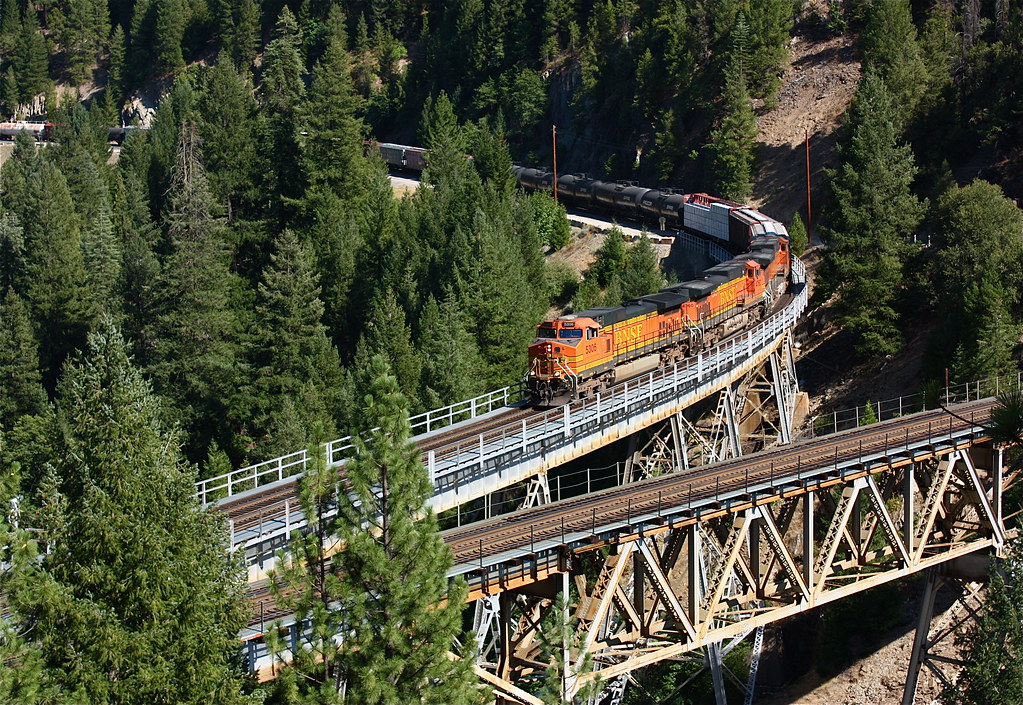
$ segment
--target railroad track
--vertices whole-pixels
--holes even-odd
[[[760,452],[754,455],[711,465],[684,473],[667,475],[568,499],[446,531],[442,535],[452,550],[456,565],[486,561],[508,551],[529,549],[532,543],[559,539],[566,534],[590,531],[594,528],[629,521],[634,517],[659,513],[660,509],[703,504],[723,493],[795,478],[805,469],[824,459],[845,463],[866,456],[887,453],[931,437],[931,433],[947,427],[952,431],[967,429],[970,424],[939,409],[881,423],[867,429],[856,429]],[[955,406],[955,413],[967,419],[975,418],[978,423],[986,423],[995,400],[987,399]]]

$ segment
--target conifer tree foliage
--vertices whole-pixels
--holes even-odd
[[[375,429],[364,438],[358,438],[345,468],[351,501],[339,501],[335,533],[346,549],[336,554],[336,575],[349,629],[343,645],[348,700],[368,705],[396,703],[466,703],[479,701],[481,694],[468,659],[453,661],[447,657],[456,637],[465,645],[473,641],[461,631],[461,612],[465,586],[448,582],[444,575],[451,564],[450,552],[438,534],[437,518],[424,505],[433,489],[411,438],[407,403],[381,356],[370,362],[374,382],[365,402],[366,427]]]
[[[755,158],[756,122],[751,103],[743,68],[737,60],[733,60],[725,74],[724,105],[724,115],[719,126],[711,134],[712,167],[716,178],[718,193],[723,197],[738,201],[747,200],[752,192],[753,163]]]
[[[235,68],[226,56],[222,56],[215,66],[202,74],[199,81],[196,104],[199,130],[212,193],[219,210],[223,209],[229,221],[234,218],[239,204],[251,197],[252,184],[255,180],[257,109],[251,80]]]
[[[46,41],[41,32],[34,5],[30,5],[25,8],[22,18],[21,31],[11,57],[12,68],[17,79],[18,99],[23,103],[27,103],[52,84],[48,76],[49,64]]]
[[[347,36],[340,7],[334,6],[328,19],[327,48],[313,69],[310,87],[304,107],[304,130],[307,134],[304,149],[311,186],[325,185],[348,197],[363,190],[367,174],[367,166],[364,161],[362,140],[366,128],[361,119],[363,109],[362,100],[355,89],[351,73],[351,61],[347,49]]]
[[[87,274],[82,247],[80,220],[75,212],[73,200],[62,171],[54,164],[42,161],[27,180],[23,215],[19,218],[28,225],[25,230],[27,282],[25,296],[34,320],[40,342],[41,363],[47,384],[53,386],[61,364],[70,353],[84,344],[86,333],[93,319],[94,310],[87,286]]]
[[[68,366],[59,386],[58,422],[52,427],[52,469],[44,481],[38,521],[50,551],[15,581],[7,596],[16,613],[32,624],[31,643],[42,652],[48,674],[72,702],[165,703],[241,702],[242,675],[235,663],[238,631],[245,621],[242,567],[229,555],[223,517],[199,507],[194,497],[193,472],[180,457],[175,436],[163,429],[158,401],[127,356],[125,343],[108,318],[89,337],[88,352]]]
[[[909,245],[909,238],[921,220],[924,204],[909,190],[916,170],[910,147],[900,143],[901,125],[896,108],[883,80],[875,74],[869,72],[862,80],[850,109],[847,139],[841,153],[843,163],[838,170],[828,172],[834,201],[830,214],[830,266],[839,285],[842,323],[858,334],[857,352],[867,356],[882,356],[895,351],[901,344],[897,325],[898,315],[894,307],[902,282],[902,269]]]
[[[954,186],[939,198],[931,215],[938,249],[931,274],[938,295],[939,305],[952,325],[944,326],[941,335],[935,337],[932,344],[936,368],[950,367],[957,381],[972,381],[1005,373],[1013,367],[1011,354],[1018,340],[1019,329],[1011,313],[1019,302],[1023,277],[1019,265],[1023,252],[1023,214],[998,186],[979,180],[963,187]]]
[[[237,282],[230,270],[229,252],[224,241],[221,226],[211,216],[212,201],[193,123],[182,123],[173,172],[167,233],[171,249],[162,272],[156,327],[156,346],[149,369],[158,391],[173,399],[181,420],[190,435],[189,453],[198,458],[204,457],[207,443],[219,434],[227,435],[223,429],[237,385],[239,346],[239,321],[233,304]],[[222,448],[229,445],[220,438]]]
[[[263,457],[282,455],[308,444],[309,436],[292,437],[282,432],[282,417],[287,415],[282,405],[290,399],[298,416],[292,427],[306,428],[305,434],[318,427],[326,434],[333,437],[342,375],[338,354],[328,338],[322,321],[324,306],[319,297],[320,289],[311,256],[292,231],[286,229],[275,241],[275,251],[259,285],[253,328],[255,332],[248,346],[252,379],[252,398],[256,407],[252,414],[254,436],[264,448]]]
[[[330,705],[344,703],[347,672],[344,658],[346,642],[336,638],[348,634],[350,618],[341,601],[344,597],[335,567],[336,557],[327,554],[334,529],[333,510],[338,498],[338,471],[326,464],[324,454],[317,444],[309,449],[310,464],[299,482],[301,507],[306,523],[306,531],[293,538],[286,551],[279,553],[277,566],[269,575],[270,592],[279,606],[292,611],[295,624],[308,625],[297,634],[298,649],[293,650],[278,628],[267,631],[267,647],[276,662],[273,690],[277,700],[286,703],[311,703]]]
[[[892,98],[895,109],[895,115],[900,121],[900,127],[906,123],[927,87],[928,73],[918,42],[909,0],[885,0],[881,2],[873,2],[868,5],[866,22],[861,39],[864,61],[864,71],[877,74],[884,82]]]
[[[48,400],[41,383],[42,379],[39,369],[38,347],[32,329],[27,307],[14,290],[9,288],[0,295],[0,428],[11,428],[19,417],[26,414],[39,414]]]
[[[31,641],[32,625],[5,600],[5,607],[9,612],[0,623],[0,661],[5,665],[0,670],[0,702],[28,705],[56,701],[59,691],[55,684],[48,676],[41,652]],[[0,548],[0,597],[20,590],[24,580],[34,572],[38,556],[36,541],[6,513],[0,516]],[[0,501],[6,507],[12,493],[8,491],[0,491]],[[0,433],[0,451],[3,451],[3,437]],[[9,490],[0,484],[0,490]]]
[[[1023,565],[1020,558],[1018,541],[1014,543],[1004,560],[991,562],[988,584],[979,622],[971,627],[957,642],[966,663],[955,683],[946,687],[941,694],[942,701],[959,705],[991,705],[1023,702],[1023,661],[1019,657],[1023,644]]]

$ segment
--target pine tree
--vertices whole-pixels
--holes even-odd
[[[53,472],[45,481],[40,523],[50,549],[36,572],[8,596],[16,611],[33,622],[32,640],[42,651],[49,674],[75,702],[159,703],[241,702],[243,675],[236,664],[237,632],[244,623],[242,570],[229,553],[223,517],[199,507],[194,497],[193,472],[181,459],[174,436],[163,430],[159,405],[140,373],[132,366],[119,333],[108,321],[90,336],[87,354],[68,367],[60,383],[59,428],[53,428]]]
[[[712,166],[717,182],[717,189],[721,196],[738,201],[746,200],[752,192],[752,170],[755,157],[756,123],[741,63],[733,62],[726,73],[723,111],[724,115],[719,126],[711,133]]]
[[[183,0],[160,0],[156,6],[155,43],[155,59],[158,70],[164,73],[174,73],[184,66],[181,44],[184,37],[186,19]]]
[[[293,13],[286,5],[282,10],[275,27],[275,38],[266,48],[264,59],[262,81],[262,94],[265,102],[273,108],[278,110],[286,108],[294,109],[305,90],[302,80],[304,69],[301,51],[302,36]]]
[[[360,392],[368,392],[375,378],[369,373],[370,365],[374,357],[381,356],[387,363],[388,370],[393,370],[399,386],[412,408],[417,409],[420,405],[416,396],[421,384],[422,361],[411,342],[412,334],[406,323],[406,314],[398,304],[395,294],[391,289],[378,291],[371,302],[362,336],[359,341],[353,367],[361,373],[357,386]]]
[[[328,436],[334,433],[338,406],[337,391],[341,384],[342,374],[338,354],[328,338],[322,320],[324,308],[319,298],[320,291],[311,256],[291,231],[285,230],[275,241],[275,251],[259,285],[252,337],[249,350],[253,380],[253,400],[258,410],[254,415],[258,439],[266,435],[264,457],[285,453],[307,445],[312,439],[307,436],[296,438],[280,438],[278,418],[282,404],[287,400],[298,400],[299,425],[307,434],[316,427]]]
[[[351,200],[363,190],[368,170],[363,154],[362,140],[366,129],[359,115],[363,110],[362,100],[356,91],[352,80],[350,58],[347,49],[347,38],[340,8],[334,7],[328,20],[328,42],[326,50],[313,69],[311,85],[303,107],[305,131],[304,152],[311,186],[324,185]]]
[[[72,83],[78,85],[89,79],[93,63],[104,49],[110,32],[109,9],[105,0],[69,0],[64,8],[56,7],[49,15],[49,24],[54,33],[64,55]]]
[[[126,39],[123,28],[119,23],[114,28],[109,40],[110,52],[109,59],[107,63],[107,74],[106,91],[104,97],[108,110],[112,113],[112,117],[119,125],[121,121],[121,107],[125,92],[126,76]]]
[[[858,335],[857,351],[867,356],[883,356],[897,349],[901,343],[894,304],[902,282],[902,268],[908,246],[908,238],[920,221],[924,206],[909,189],[916,170],[910,148],[899,143],[900,127],[895,107],[882,79],[871,73],[863,78],[850,109],[848,139],[842,153],[843,164],[837,171],[829,172],[834,201],[830,215],[831,265],[840,283],[841,321]]]
[[[625,265],[625,252],[624,235],[617,225],[608,232],[596,254],[596,258],[587,271],[587,279],[592,278],[603,287],[609,285],[613,279],[619,278]]]
[[[423,358],[422,391],[421,397],[426,408],[433,409],[474,397],[487,390],[482,388],[483,370],[483,361],[474,335],[454,293],[448,293],[439,304],[431,297],[427,303],[422,318],[419,348]]]
[[[41,413],[47,401],[41,382],[38,349],[31,327],[31,323],[25,304],[13,290],[7,289],[0,298],[0,428],[11,428],[20,415]]]
[[[25,248],[24,233],[16,215],[10,212],[1,212],[0,217],[0,291],[5,291],[10,288],[23,283],[25,261],[24,263]]]
[[[370,369],[374,381],[365,400],[366,427],[375,429],[364,438],[358,437],[345,469],[353,501],[339,501],[334,533],[347,549],[336,554],[336,579],[349,630],[343,645],[347,700],[364,704],[409,702],[454,704],[479,701],[482,696],[470,666],[471,659],[452,661],[447,656],[456,637],[464,644],[472,642],[461,630],[461,611],[465,588],[444,578],[451,561],[450,553],[439,536],[436,518],[424,505],[433,490],[411,438],[407,403],[382,357],[373,358]]]
[[[118,218],[117,229],[120,234],[122,257],[118,287],[119,298],[122,302],[124,316],[122,326],[126,339],[132,342],[134,358],[143,366],[148,366],[156,343],[154,339],[158,300],[157,283],[161,280],[159,263],[155,252],[160,234],[152,220],[146,188],[135,173],[128,171],[125,178],[124,201],[116,211]]]
[[[120,302],[116,296],[120,275],[122,256],[121,245],[114,232],[109,205],[104,200],[96,217],[90,225],[83,230],[82,245],[84,263],[93,310],[106,312],[116,316],[120,315],[121,307]]]
[[[30,705],[57,701],[59,690],[46,672],[42,653],[32,641],[33,628],[26,616],[12,608],[6,596],[19,591],[27,578],[33,574],[39,558],[36,542],[27,530],[12,522],[6,514],[0,516],[0,575],[0,597],[5,601],[5,618],[0,621],[0,661],[6,665],[0,671],[0,702]],[[13,492],[0,492],[0,501],[6,507]],[[3,451],[3,438],[0,434],[0,451]]]
[[[18,84],[13,65],[7,68],[0,77],[0,110],[4,116],[13,118],[17,116],[20,101]]]
[[[358,324],[362,318],[362,308],[367,303],[364,289],[356,291],[355,286],[361,279],[367,287],[374,281],[371,274],[360,271],[359,261],[364,255],[364,236],[354,213],[333,190],[310,190],[307,202],[312,221],[308,234],[315,255],[322,288],[321,298],[324,304],[324,321],[339,350],[353,350],[360,330]]]
[[[310,464],[299,482],[301,506],[307,529],[292,540],[287,551],[279,554],[277,566],[270,574],[271,591],[277,604],[292,611],[295,624],[309,625],[297,634],[302,647],[292,652],[290,644],[284,642],[278,629],[267,632],[268,649],[274,658],[286,662],[277,671],[274,687],[283,702],[295,703],[342,704],[347,666],[343,660],[346,638],[339,643],[334,637],[348,634],[350,617],[339,601],[343,598],[336,572],[337,558],[329,556],[326,550],[334,530],[331,514],[338,497],[337,471],[326,463],[318,443],[309,449]]]
[[[884,82],[893,100],[900,126],[905,124],[927,87],[928,73],[916,39],[917,33],[913,23],[910,0],[886,0],[868,5],[866,22],[861,38],[865,73],[876,73]]]
[[[25,294],[39,337],[45,384],[52,386],[64,360],[72,351],[83,346],[86,334],[94,315],[81,243],[81,227],[64,175],[55,165],[45,162],[30,175],[25,214],[22,218],[25,226],[27,284]]]
[[[802,256],[805,251],[808,244],[808,237],[806,229],[800,216],[799,212],[795,212],[788,228],[790,239],[792,253],[797,256]]]
[[[235,216],[236,204],[245,199],[255,178],[256,158],[256,121],[257,105],[254,99],[251,81],[237,70],[226,57],[222,57],[214,67],[202,75],[196,102],[205,163],[208,170],[211,190],[218,204],[222,204],[229,220]]]
[[[259,44],[259,4],[254,0],[233,0],[224,3],[220,13],[221,27],[220,31],[225,51],[237,67],[248,66],[255,57]]]
[[[230,258],[221,229],[211,216],[212,203],[198,145],[195,124],[182,124],[170,196],[171,210],[167,217],[171,252],[166,260],[159,288],[160,298],[151,372],[158,391],[174,400],[182,422],[191,435],[187,448],[194,457],[203,457],[208,442],[219,434],[221,447],[230,446],[224,428],[228,422],[228,406],[237,387],[236,381],[239,338],[239,322],[232,302],[237,281],[230,271]],[[220,427],[209,419],[220,419]]]
[[[23,15],[21,31],[11,59],[13,69],[18,79],[18,94],[20,102],[28,103],[38,94],[44,91],[50,83],[48,75],[48,54],[45,39],[41,32],[34,8],[30,6]]]
[[[294,16],[286,5],[282,10],[275,29],[276,38],[267,46],[264,57],[261,91],[263,110],[270,117],[264,121],[264,130],[260,138],[260,149],[264,182],[261,186],[263,192],[272,194],[268,207],[269,215],[281,227],[286,227],[292,223],[297,205],[305,192],[306,176],[302,167],[302,156],[298,138],[298,106],[305,89],[303,78],[304,67],[301,52],[302,36]]]
[[[664,285],[664,277],[661,272],[657,252],[645,234],[640,240],[632,245],[626,253],[624,267],[622,274],[623,298],[627,299],[652,293],[661,289]]]

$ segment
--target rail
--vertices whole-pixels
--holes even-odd
[[[310,459],[305,449],[212,477],[195,482],[197,499],[204,505],[304,472]],[[522,400],[524,387],[519,383],[466,400],[410,417],[414,437],[421,436],[456,423],[473,419]],[[715,242],[680,230],[677,238],[691,250],[698,250],[719,261],[732,257],[727,249]],[[352,435],[324,443],[320,447],[328,464],[338,464],[352,448]]]
[[[613,439],[620,438],[664,418],[718,390],[767,360],[800,316],[807,303],[804,266],[796,259],[793,266],[793,301],[752,328],[687,360],[620,384],[603,393],[480,433],[468,442],[464,441],[425,451],[423,461],[434,488],[429,504],[438,514],[517,483],[583,455]],[[256,556],[262,555],[260,547],[284,539],[305,523],[296,503],[279,502],[253,527],[232,529],[232,545],[243,545]]]

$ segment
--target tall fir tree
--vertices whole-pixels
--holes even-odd
[[[841,321],[857,335],[856,349],[861,354],[877,358],[893,352],[901,345],[897,312],[894,306],[902,283],[902,268],[909,248],[909,239],[922,217],[924,205],[909,189],[916,171],[911,149],[900,142],[901,128],[896,108],[882,78],[869,72],[862,80],[850,109],[848,138],[842,151],[842,166],[829,173],[833,202],[828,233],[831,239],[830,264],[839,284]]]
[[[354,360],[354,367],[358,372],[357,388],[360,393],[369,391],[375,379],[370,372],[370,365],[374,357],[380,356],[387,362],[388,370],[393,370],[399,386],[411,408],[417,409],[420,405],[416,396],[421,384],[422,361],[412,342],[412,334],[407,323],[406,313],[398,303],[395,293],[391,290],[385,289],[378,292],[370,303],[364,329],[358,344]],[[356,422],[361,426],[367,427],[364,422]]]
[[[19,296],[11,289],[6,289],[0,297],[0,428],[11,428],[21,415],[41,413],[47,401],[46,394],[41,384],[42,378],[39,366],[38,346],[34,337],[27,308]]]
[[[44,379],[51,388],[66,357],[74,350],[83,346],[95,312],[88,286],[88,276],[83,255],[80,220],[75,211],[73,200],[61,170],[50,162],[43,162],[32,174],[28,182],[25,223],[27,285],[25,289],[25,296],[34,320],[40,342]]]
[[[730,64],[725,77],[723,116],[719,125],[711,134],[712,167],[717,183],[717,189],[721,196],[738,201],[747,200],[752,193],[752,181],[756,139],[756,123],[742,66],[737,59]]]
[[[190,435],[186,447],[194,459],[204,457],[209,442],[216,439],[224,449],[231,447],[231,439],[227,437],[228,412],[237,384],[237,368],[239,352],[239,322],[233,301],[237,278],[230,272],[230,253],[226,246],[221,227],[211,216],[212,203],[194,124],[182,124],[170,196],[171,209],[167,217],[171,251],[165,263],[160,284],[160,299],[151,372],[159,392],[173,399],[181,420]]]
[[[154,38],[154,46],[156,66],[161,73],[173,73],[184,67],[184,58],[182,52],[182,46],[186,25],[186,8],[183,0],[160,0],[156,7],[156,18]]]
[[[0,206],[0,291],[5,291],[9,288],[24,284],[25,250],[24,232],[15,213],[3,211]]]
[[[431,297],[426,304],[422,318],[419,348],[423,358],[422,389],[421,397],[426,408],[433,409],[468,399],[486,391],[482,385],[484,365],[475,336],[457,298],[452,292],[448,292],[439,304]]]
[[[886,0],[882,2],[872,2],[867,7],[867,16],[861,39],[864,71],[875,73],[883,80],[891,95],[900,127],[905,125],[927,87],[928,71],[917,41],[917,33],[913,21],[910,0]]]
[[[363,101],[356,91],[352,80],[350,59],[347,49],[347,35],[340,7],[334,6],[328,19],[327,49],[313,69],[310,87],[303,107],[305,132],[304,151],[310,185],[329,187],[348,199],[362,191],[366,182],[368,166],[364,161],[362,140],[366,127],[362,121]]]
[[[48,13],[48,23],[62,51],[72,83],[78,85],[88,80],[93,66],[101,52],[105,50],[110,32],[109,9],[105,0],[68,0],[64,7],[58,6]]]
[[[342,373],[337,351],[330,342],[322,321],[324,306],[319,297],[320,289],[311,254],[290,229],[285,231],[275,239],[275,251],[259,285],[252,337],[249,346],[249,357],[253,375],[252,394],[257,411],[253,415],[260,444],[265,449],[264,458],[280,455],[308,445],[310,437],[282,437],[279,420],[281,405],[288,399],[295,400],[300,417],[297,426],[309,434],[314,428],[327,435],[335,434],[338,403],[337,393],[342,381]]]
[[[196,104],[205,162],[208,171],[211,190],[218,204],[222,206],[229,220],[235,218],[237,205],[250,196],[251,184],[255,181],[257,109],[250,78],[238,71],[226,57],[222,56],[216,65],[201,76]]]
[[[48,52],[45,39],[42,34],[34,7],[30,5],[24,12],[20,34],[11,59],[18,81],[18,98],[23,103],[28,103],[38,94],[44,91],[50,85]]]
[[[130,362],[121,334],[108,321],[90,336],[87,354],[68,367],[60,385],[59,426],[53,428],[53,471],[44,482],[46,501],[40,511],[41,527],[51,550],[9,597],[11,604],[33,624],[32,641],[42,651],[48,672],[73,702],[172,703],[242,702],[243,675],[235,658],[238,631],[244,623],[243,574],[229,551],[222,516],[196,505],[192,470],[179,455],[176,439],[162,428],[160,408],[148,385]]]
[[[302,36],[293,13],[286,5],[282,10],[275,27],[275,38],[268,44],[264,53],[261,93],[263,111],[266,116],[260,138],[261,172],[263,176],[262,192],[272,194],[268,204],[268,216],[282,228],[292,224],[300,200],[305,193],[306,178],[298,136],[299,129],[298,108],[306,88],[303,80],[304,62],[301,51]]]

